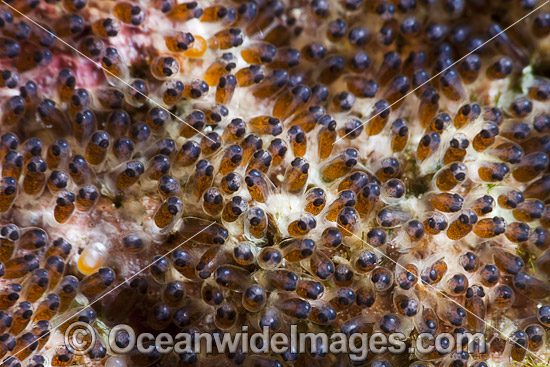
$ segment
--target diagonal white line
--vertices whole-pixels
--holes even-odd
[[[195,237],[209,228],[217,222],[212,222],[207,226],[177,246],[176,246],[168,252],[142,269],[135,273],[131,276],[112,289],[111,289],[105,293],[97,299],[85,306],[82,310],[89,308],[96,303],[120,287],[126,284],[135,277],[149,268],[162,259],[169,255],[177,249],[186,243],[190,241]],[[65,319],[58,325],[50,330],[47,334],[36,339],[38,341],[50,335],[60,327],[73,318],[74,314],[71,315],[71,316]],[[34,342],[24,348],[23,348],[16,353],[11,355],[12,358],[18,355],[18,354],[34,345]],[[73,310],[69,310],[64,313],[65,315]],[[60,317],[64,315],[60,315]]]
[[[141,94],[141,92],[130,84],[102,66],[100,63],[95,61],[53,33],[11,5],[7,3],[3,0],[0,0],[2,3],[40,28],[47,33],[54,37],[59,41],[76,52],[80,55],[85,58],[91,62],[96,66],[112,76],[130,88],[137,92]],[[146,99],[165,111],[178,120],[191,128],[201,135],[209,140],[213,143],[216,142],[210,138],[206,135],[164,107],[153,99],[148,96],[142,94]]]
[[[393,106],[401,101],[411,94],[425,85],[443,73],[457,64],[476,51],[483,47],[490,42],[501,35],[520,22],[531,15],[550,2],[550,0],[547,0],[541,5],[522,17],[506,28],[494,36],[490,38],[482,44],[471,51],[456,61],[433,76],[429,79],[406,94],[391,104],[383,110],[379,112],[343,136],[337,139],[333,144],[333,145],[337,143],[378,116],[379,115],[388,110]]]
[[[414,277],[421,281],[423,285],[428,287],[444,297],[445,298],[451,301],[463,309],[468,313],[504,337],[507,341],[511,341],[525,350],[532,355],[544,362],[546,362],[541,358],[532,353],[529,349],[515,342],[498,329],[490,324],[485,320],[476,315],[472,312],[468,310],[462,305],[455,300],[439,290],[430,284],[426,283],[421,278],[419,274]],[[378,248],[374,247],[355,234],[349,231],[344,227],[337,223],[337,225],[350,234],[374,250],[394,264],[404,270],[409,272],[409,270],[385,254],[380,250]]]

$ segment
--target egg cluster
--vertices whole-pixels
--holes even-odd
[[[540,0],[503,1],[493,0],[138,0],[5,0],[0,3],[0,356],[5,366],[229,366],[429,366],[482,367],[549,358],[546,330],[550,327],[550,113],[549,109],[550,11]],[[291,324],[303,331],[334,333],[403,332],[410,347],[419,333],[484,333],[489,343],[486,352],[475,345],[469,352],[371,355],[363,362],[325,351],[256,355],[243,353],[162,355],[156,348],[148,354],[113,355],[107,347],[106,331],[123,322],[142,332],[239,332],[244,324],[252,331],[289,332]],[[59,339],[73,321],[87,322],[97,330],[97,343],[85,356],[74,355]],[[127,346],[127,335],[119,335],[117,346]]]

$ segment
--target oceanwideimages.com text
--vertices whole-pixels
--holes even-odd
[[[486,348],[484,335],[467,333],[457,334],[443,333],[435,335],[424,333],[417,335],[413,341],[408,340],[404,333],[354,333],[350,335],[342,333],[325,333],[299,332],[296,325],[290,326],[290,333],[271,332],[267,326],[260,332],[252,332],[244,325],[238,333],[190,333],[182,332],[175,335],[164,333],[154,335],[150,333],[136,333],[129,325],[121,324],[111,329],[105,342],[112,353],[123,355],[136,350],[140,353],[149,354],[155,350],[162,354],[174,353],[224,353],[265,354],[270,353],[281,354],[286,353],[335,354],[348,354],[353,360],[363,360],[371,353],[376,354],[389,353],[394,354],[411,353],[430,354],[436,352],[440,355],[466,350],[470,351],[474,344],[478,352],[484,353]],[[65,336],[65,344],[74,354],[83,355],[90,351],[97,341],[97,335],[89,324],[77,322],[68,327]]]

